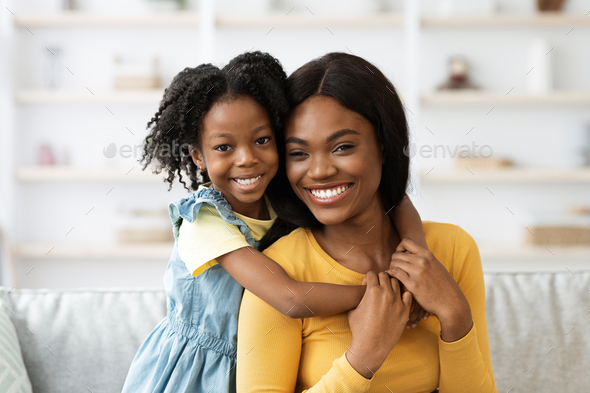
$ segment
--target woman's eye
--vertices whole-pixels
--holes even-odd
[[[288,155],[294,157],[301,156],[305,155],[305,153],[301,151],[291,151],[293,152],[289,152]]]
[[[338,146],[335,150],[336,151],[344,151],[354,147],[354,145],[340,145],[342,146]]]
[[[268,137],[264,137],[260,138],[256,140],[256,144],[258,144],[260,145],[268,143],[270,140],[270,138]]]
[[[220,145],[213,148],[216,150],[223,152],[230,150],[232,148],[228,145]]]

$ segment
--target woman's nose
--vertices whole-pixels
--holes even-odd
[[[315,156],[310,162],[310,166],[308,169],[308,175],[310,178],[319,180],[328,178],[336,174],[337,170],[330,160],[324,157],[320,156]]]

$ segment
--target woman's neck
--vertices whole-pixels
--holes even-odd
[[[352,270],[364,274],[371,270],[377,272],[387,270],[393,253],[401,240],[399,235],[390,218],[386,213],[379,199],[377,197],[375,202],[365,211],[354,217],[350,218],[344,222],[336,225],[324,226],[313,231],[315,238],[324,251],[342,265]]]

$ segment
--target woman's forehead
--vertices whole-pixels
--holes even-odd
[[[322,135],[345,128],[349,128],[353,129],[366,127],[369,123],[365,118],[343,106],[334,98],[326,96],[314,96],[307,99],[293,109],[286,125],[286,135],[290,136],[304,134],[312,137],[318,134]]]

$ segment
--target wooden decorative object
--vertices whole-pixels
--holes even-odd
[[[561,11],[564,1],[565,0],[537,0],[537,6],[538,10],[542,12],[549,11]]]

